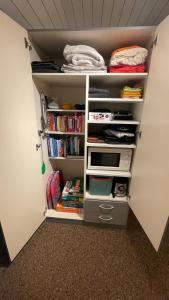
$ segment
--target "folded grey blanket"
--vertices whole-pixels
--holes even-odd
[[[71,63],[75,65],[86,65],[100,66],[104,66],[105,64],[103,57],[93,48],[89,46],[85,45],[66,45],[63,52],[64,57],[68,63]]]

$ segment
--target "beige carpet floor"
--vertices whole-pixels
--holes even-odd
[[[160,250],[157,254],[153,249],[146,236],[132,214],[130,213],[127,230],[108,227],[104,228],[74,224],[67,224],[51,222],[44,222],[36,233],[8,268],[0,268],[0,299],[7,300],[31,300],[55,299],[63,300],[67,299],[74,300],[78,299],[121,300],[136,299],[145,300],[162,300],[169,299],[169,234],[167,233]]]

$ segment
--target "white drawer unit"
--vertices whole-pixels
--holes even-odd
[[[125,226],[127,222],[129,208],[128,203],[111,201],[86,200],[85,203],[84,215],[84,219],[86,222],[99,223],[109,224]]]

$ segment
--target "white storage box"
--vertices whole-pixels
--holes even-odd
[[[112,113],[104,112],[106,113],[102,112],[89,112],[89,121],[105,122],[113,120],[112,119]]]

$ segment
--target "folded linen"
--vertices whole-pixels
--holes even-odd
[[[94,98],[105,98],[110,97],[110,91],[107,89],[100,88],[90,87],[89,90],[89,97]]]
[[[72,63],[72,64],[81,66],[82,65],[96,66],[97,67],[102,66],[105,64],[101,62],[96,60],[95,58],[88,56],[90,55],[80,54],[71,54],[66,56],[66,59],[68,63]]]
[[[105,70],[81,70],[77,71],[77,70],[62,69],[62,72],[67,73],[74,73],[89,74],[103,74],[107,73],[107,69]]]
[[[100,65],[105,65],[105,63],[103,57],[93,48],[89,46],[85,45],[66,45],[64,49],[63,54],[67,62],[72,62],[73,64],[72,59],[73,59],[76,61],[78,61],[80,57],[80,59],[88,59],[89,57],[94,59],[95,61],[95,63],[97,63]],[[87,56],[85,58],[80,56],[76,56],[80,54],[83,55]]]
[[[112,54],[110,61],[110,66],[125,65],[135,66],[136,65],[144,64],[146,60],[148,54],[148,50],[145,48],[135,45],[133,46],[132,46],[116,49]]]
[[[89,88],[89,93],[91,94],[95,94],[95,93],[99,94],[103,94],[103,93],[107,95],[111,94],[109,93],[111,92],[107,89],[92,87]]]
[[[68,65],[63,64],[63,67],[62,65],[61,71],[66,72],[93,72],[93,73],[96,72],[107,72],[107,68],[104,66],[97,67],[95,66],[91,66],[87,65],[89,66],[83,65],[79,66],[79,65],[68,64]]]
[[[108,67],[108,72],[111,73],[141,73],[145,72],[145,66],[144,64],[141,64],[133,66],[126,65],[122,65],[112,66]]]
[[[121,92],[121,97],[124,98],[141,98],[143,90],[142,86],[141,86],[137,84],[133,87],[128,86],[124,86]]]
[[[31,64],[32,68],[32,72],[35,73],[35,72],[42,73],[59,73],[61,68],[60,66],[53,61],[33,61]]]

